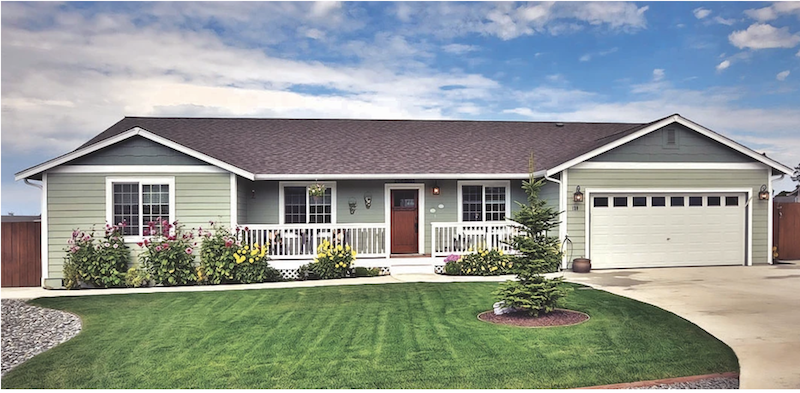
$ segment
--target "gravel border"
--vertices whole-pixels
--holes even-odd
[[[738,378],[709,378],[699,380],[666,384],[661,384],[644,387],[636,387],[630,389],[739,389],[739,382]]]
[[[19,299],[2,299],[2,327],[1,331],[2,339],[2,366],[0,375],[4,375],[10,370],[38,354],[69,340],[81,331],[82,325],[80,318],[73,314],[57,310],[42,308],[30,305]]]

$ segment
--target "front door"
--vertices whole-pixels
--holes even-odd
[[[398,254],[419,253],[418,232],[418,190],[414,189],[412,190],[399,189],[395,190],[391,190],[391,254]]]

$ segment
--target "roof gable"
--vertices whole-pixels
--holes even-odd
[[[208,165],[203,161],[138,135],[124,140],[66,163],[70,165],[185,165]]]

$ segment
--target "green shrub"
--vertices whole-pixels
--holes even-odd
[[[122,226],[112,225],[107,224],[103,238],[99,239],[95,238],[94,231],[88,234],[79,230],[74,230],[65,250],[67,254],[64,266],[64,284],[66,288],[71,289],[79,288],[81,282],[104,288],[122,286],[130,255],[130,249],[125,245],[121,231]]]
[[[462,268],[460,262],[460,260],[457,260],[453,261],[447,261],[444,267],[444,271],[446,275],[461,275],[462,273]]]
[[[148,273],[145,269],[137,268],[134,267],[129,269],[125,275],[125,285],[128,287],[132,287],[137,288],[149,285],[150,277]]]
[[[489,250],[479,249],[476,252],[458,257],[455,255],[448,256],[445,260],[445,273],[449,275],[466,275],[489,276],[506,274],[510,273],[512,264],[507,255],[504,255],[503,251],[499,249],[493,249]]]
[[[201,266],[197,269],[198,281],[211,284],[232,283],[253,283],[278,281],[282,279],[280,272],[269,265],[268,248],[269,244],[260,245],[256,243],[252,246],[242,245],[238,238],[227,229],[221,226],[212,226],[212,231],[204,232],[199,228],[199,235],[204,238],[201,249]]]
[[[317,250],[318,254],[312,263],[301,267],[301,274],[307,274],[308,278],[314,278],[325,279],[349,277],[351,272],[351,267],[356,257],[356,251],[351,249],[349,245],[347,246],[338,245],[334,246],[329,241],[325,240],[319,246]]]
[[[380,275],[380,268],[355,267],[355,276],[358,277],[374,277]]]
[[[148,272],[156,284],[161,284],[166,286],[177,285],[184,285],[195,282],[197,278],[194,265],[193,246],[197,243],[193,243],[193,232],[184,233],[177,221],[171,224],[166,220],[161,221],[148,223],[152,238],[138,244],[146,249],[139,256],[142,265]]]

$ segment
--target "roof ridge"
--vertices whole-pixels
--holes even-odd
[[[126,116],[122,119],[129,119],[134,120],[138,119],[161,120],[263,120],[305,121],[348,121],[369,122],[373,121],[380,122],[459,122],[480,123],[484,122],[505,123],[542,124],[546,124],[550,123],[555,124],[559,123],[568,124],[611,124],[615,125],[628,124],[635,126],[643,125],[651,123],[623,122],[596,122],[562,121],[557,120],[549,121],[502,120],[494,120],[480,119],[476,120],[462,119],[370,119],[348,118],[278,118],[256,117],[180,117],[140,116]]]

